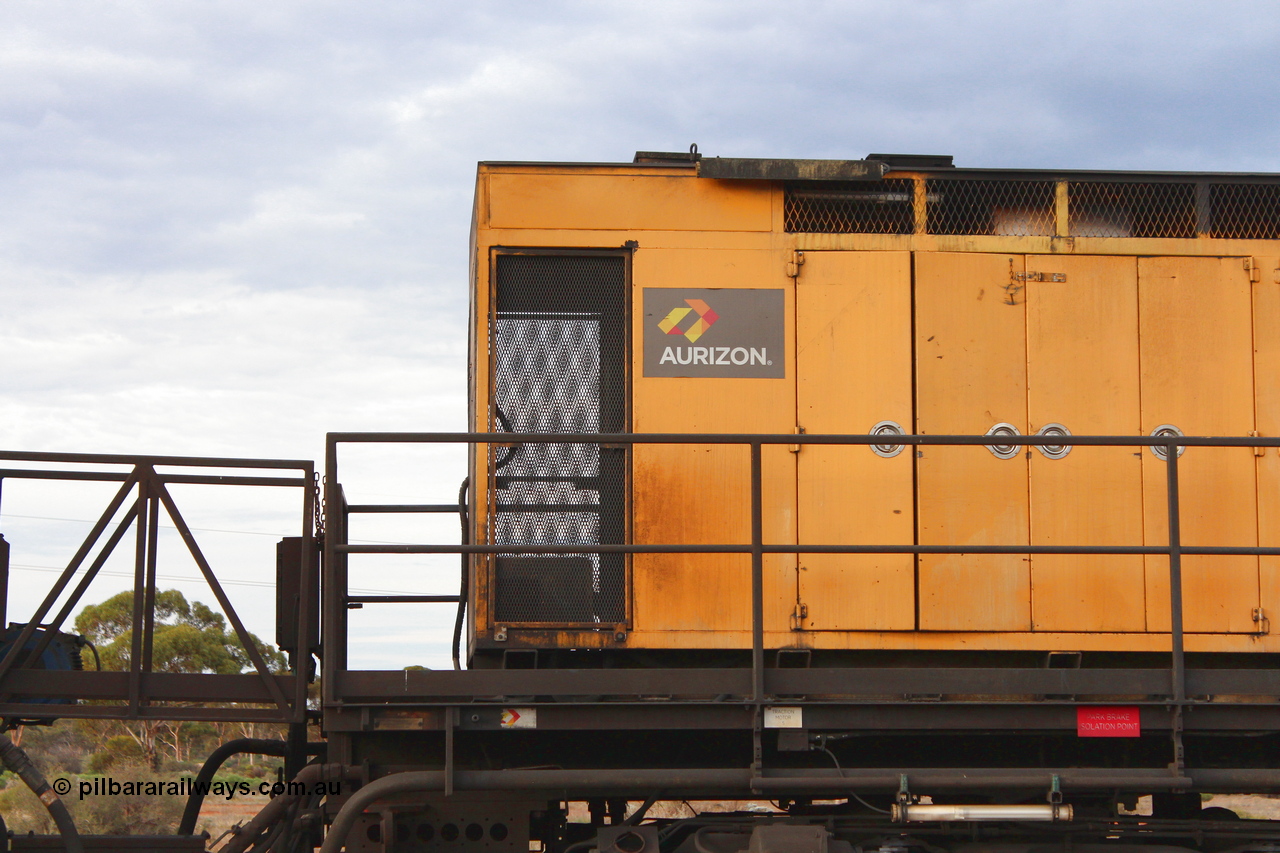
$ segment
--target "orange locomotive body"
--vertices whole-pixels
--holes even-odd
[[[1280,289],[1276,220],[1280,186],[1269,176],[959,170],[946,158],[878,156],[862,161],[755,161],[641,153],[632,164],[480,164],[473,231],[472,430],[534,433],[917,435],[1280,436]],[[1089,652],[1158,652],[1170,650],[1169,558],[1164,553],[813,553],[804,546],[1163,547],[1168,544],[1167,474],[1161,446],[1003,446],[994,437],[988,446],[766,444],[762,453],[762,537],[771,552],[763,555],[763,633],[768,649]],[[751,542],[750,462],[743,444],[479,447],[472,461],[477,540],[498,544],[744,545]],[[477,655],[510,648],[743,649],[751,647],[750,554],[704,553],[486,555],[474,564],[471,645]],[[1185,447],[1179,459],[1181,542],[1187,546],[1261,548],[1280,545],[1280,456],[1261,446]],[[1276,652],[1268,617],[1280,607],[1280,561],[1257,553],[1182,555],[1183,624],[1188,652]]]

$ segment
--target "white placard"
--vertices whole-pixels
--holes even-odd
[[[764,709],[763,723],[765,728],[803,728],[803,707],[787,706],[769,706]]]

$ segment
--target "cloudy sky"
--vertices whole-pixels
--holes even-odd
[[[5,0],[0,18],[0,449],[320,458],[328,430],[459,430],[465,427],[466,250],[475,163],[481,160],[629,160],[635,150],[684,150],[695,141],[707,155],[856,158],[871,152],[946,153],[968,166],[1279,171],[1280,6],[1266,2],[664,2],[213,2]],[[14,545],[9,618],[25,619],[106,498],[7,480],[0,529]],[[269,588],[274,537],[291,531],[293,504],[277,496],[224,501],[193,495],[194,517],[253,630],[271,636]],[[442,665],[448,617],[385,609],[357,613],[352,662],[363,666]],[[407,461],[369,455],[358,498],[450,501],[463,472],[459,454],[418,454]],[[454,562],[361,567],[353,587],[387,590],[451,588]],[[177,557],[160,574],[191,597],[212,600]],[[423,526],[413,531],[367,528],[358,535],[377,542],[454,532]],[[88,596],[102,598],[128,582],[108,574]]]

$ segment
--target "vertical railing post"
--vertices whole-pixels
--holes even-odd
[[[7,626],[7,607],[9,572],[9,545],[4,539],[2,531],[0,531],[0,632]],[[2,499],[4,478],[0,476],[0,497]]]
[[[339,582],[338,557],[337,547],[345,536],[339,521],[341,515],[337,471],[337,441],[330,434],[326,439],[326,453],[323,484],[324,540],[321,588],[322,604],[321,638],[324,651],[322,658],[322,685],[323,699],[326,704],[333,702],[336,695],[336,673],[345,667],[345,598],[347,593],[345,582]]]
[[[150,472],[139,465],[137,481],[136,515],[135,560],[128,689],[129,712],[131,717],[137,716],[141,701],[141,676],[143,665],[143,654],[147,624],[146,611],[147,598],[146,569],[148,518],[148,488],[151,483]]]
[[[763,553],[762,465],[762,445],[758,440],[750,444],[751,462],[751,541],[752,649],[752,699],[759,704],[764,698]]]
[[[302,473],[306,482],[302,490],[301,567],[298,596],[299,604],[295,625],[297,639],[295,652],[291,659],[293,674],[295,678],[293,704],[293,727],[301,727],[300,740],[303,752],[297,754],[291,746],[290,763],[300,770],[306,759],[306,712],[309,679],[312,675],[312,652],[311,635],[313,631],[319,636],[318,626],[311,625],[313,617],[311,604],[318,597],[311,585],[319,583],[318,556],[315,538],[319,496],[314,465],[308,464]],[[291,745],[300,738],[291,727],[290,734]],[[320,614],[316,612],[314,618],[319,619]]]
[[[1167,476],[1168,539],[1171,634],[1171,684],[1174,700],[1179,703],[1186,699],[1185,680],[1185,658],[1184,651],[1182,577],[1181,566],[1182,548],[1181,541],[1178,472],[1178,446],[1171,437],[1165,444]]]
[[[143,615],[144,620],[143,641],[142,671],[149,672],[153,670],[153,659],[157,586],[157,554],[158,550],[159,498],[149,492],[147,500],[147,536],[146,581]]]

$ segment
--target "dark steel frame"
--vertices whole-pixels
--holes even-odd
[[[453,779],[453,731],[497,730],[502,707],[537,705],[539,730],[733,729],[753,731],[752,789],[833,790],[854,777],[812,772],[770,784],[762,762],[763,711],[767,705],[804,706],[806,728],[894,731],[1074,731],[1076,705],[1107,703],[1107,696],[1143,694],[1145,699],[1123,702],[1140,707],[1144,731],[1169,733],[1174,758],[1161,773],[1113,771],[1102,786],[1138,788],[1199,785],[1263,785],[1261,770],[1188,770],[1182,759],[1182,731],[1278,731],[1274,716],[1280,689],[1280,669],[1188,668],[1184,643],[1181,565],[1182,555],[1280,555],[1280,547],[1212,547],[1183,545],[1179,521],[1178,451],[1179,447],[1280,447],[1280,439],[1255,437],[1009,436],[1000,442],[1027,447],[1054,444],[1164,448],[1169,541],[1166,545],[1108,546],[773,545],[763,541],[762,449],[766,445],[863,445],[887,443],[885,436],[682,434],[330,433],[326,445],[326,524],[323,618],[327,640],[324,666],[326,729],[334,733],[406,728],[445,733],[445,779]],[[751,555],[752,641],[750,668],[647,668],[360,672],[347,670],[345,613],[349,602],[457,602],[457,596],[348,596],[344,561],[348,554],[398,554],[722,553]],[[1169,559],[1171,621],[1168,668],[1051,669],[1010,667],[844,668],[786,669],[766,665],[763,620],[763,558],[772,553],[1000,554],[1163,555]],[[463,508],[449,504],[347,506],[338,477],[338,445],[359,443],[466,444],[562,442],[620,444],[740,445],[750,454],[751,542],[746,544],[541,546],[488,545],[351,545],[344,536],[350,512],[458,512]],[[984,446],[991,437],[904,435],[892,442],[910,446]],[[879,785],[898,770],[863,769],[855,775]],[[1212,701],[1213,694],[1249,695],[1262,701],[1242,703]],[[933,775],[963,786],[966,770],[939,770]],[[1027,769],[1037,780],[1050,771]],[[379,722],[384,715],[399,715],[388,725]]]
[[[626,444],[743,445],[750,447],[751,537],[750,544],[586,545],[350,545],[340,534],[326,537],[325,613],[332,617],[349,602],[457,602],[457,596],[347,596],[344,578],[329,578],[332,566],[346,554],[399,554],[720,553],[752,555],[752,700],[764,698],[763,597],[763,556],[767,554],[806,553],[849,554],[1050,554],[1073,555],[1163,555],[1169,558],[1171,621],[1170,695],[1177,702],[1187,701],[1181,575],[1182,555],[1280,555],[1280,547],[1186,546],[1181,542],[1177,450],[1181,447],[1280,447],[1280,438],[1152,437],[1114,436],[1000,436],[1001,443],[1028,447],[1046,445],[1160,447],[1166,451],[1166,491],[1169,543],[1163,546],[907,545],[774,545],[763,542],[762,472],[761,457],[763,445],[866,445],[887,443],[884,436],[827,435],[645,434],[385,433],[329,433],[326,450],[326,530],[343,533],[349,513],[395,512],[444,513],[460,512],[457,504],[389,505],[346,505],[337,476],[337,445],[353,443],[503,444],[518,443],[591,443]],[[894,438],[892,443],[913,446],[984,446],[993,443],[990,436],[944,436],[906,435]],[[326,675],[342,671],[345,651],[335,654],[331,643]],[[330,640],[346,634],[329,632]]]
[[[62,466],[124,466],[127,470],[94,470],[81,467],[46,468],[0,467],[0,488],[5,479],[95,481],[117,482],[122,484],[0,664],[0,718],[48,717],[301,723],[306,721],[307,681],[297,670],[306,671],[305,655],[294,656],[293,671],[285,675],[271,674],[167,488],[171,484],[190,484],[301,488],[301,531],[305,554],[315,554],[315,463],[301,460],[87,454],[0,451],[0,462],[47,463]],[[161,507],[173,523],[253,665],[253,674],[186,674],[151,672],[155,612],[158,530]],[[16,665],[18,652],[34,635],[37,627],[51,629],[41,636],[28,660],[35,661],[75,609],[86,590],[131,526],[135,527],[134,627],[128,672],[44,671]],[[191,469],[234,471],[297,471],[298,476],[271,476],[243,473],[182,473]],[[49,622],[44,621],[92,554],[90,564]],[[72,703],[40,705],[13,701],[19,697],[66,698]],[[301,606],[298,611],[297,637],[308,637],[308,610]],[[316,572],[303,571],[300,591],[305,601]],[[228,703],[267,705],[259,708],[219,707]],[[75,704],[73,700],[98,700],[105,704]],[[0,622],[4,621],[4,604],[0,601]],[[177,468],[180,472],[162,471],[157,468]]]

